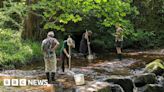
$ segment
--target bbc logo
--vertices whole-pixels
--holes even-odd
[[[27,84],[26,79],[4,79],[3,82],[4,86],[26,86]]]

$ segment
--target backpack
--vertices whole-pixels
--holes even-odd
[[[49,38],[45,39],[45,42],[43,44],[43,50],[46,54],[47,59],[48,58],[50,58],[54,55],[53,54],[52,48],[53,48],[55,43],[53,38]]]

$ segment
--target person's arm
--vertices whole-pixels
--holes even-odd
[[[115,34],[115,42],[117,42],[118,38],[117,31]]]
[[[65,47],[63,50],[66,56],[69,58],[70,56],[67,51]]]
[[[43,39],[41,46],[41,51],[44,52],[43,47],[44,41]]]
[[[86,39],[88,39],[88,32],[85,32],[84,37]]]
[[[87,31],[84,35],[84,37],[87,41],[88,39],[87,44],[90,44],[89,35],[88,37],[88,33]]]
[[[56,50],[59,45],[59,43],[54,46],[54,50]]]
[[[59,44],[58,40],[55,39],[54,42],[57,44],[51,49],[56,50],[60,43]]]
[[[64,54],[69,58],[70,56],[67,50],[67,45],[68,47],[67,41],[64,41],[63,46],[64,44],[63,50]]]

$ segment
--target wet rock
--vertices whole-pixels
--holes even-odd
[[[118,84],[114,84],[110,86],[112,92],[124,92],[123,88],[119,85]]]
[[[164,88],[164,78],[162,76],[158,76],[157,78],[158,82],[158,84],[162,85]]]
[[[45,76],[45,72],[42,70],[7,70],[0,72],[0,76],[4,76],[17,77],[30,78],[36,78]]]
[[[151,84],[155,83],[156,79],[156,75],[152,73],[145,73],[147,74],[142,74],[134,76],[133,79],[134,83],[136,87],[141,87],[147,84]]]
[[[164,49],[163,49],[159,52],[162,54],[164,54]]]
[[[150,63],[146,65],[145,72],[151,73],[155,73],[157,75],[162,75],[160,74],[164,73],[164,65],[162,60],[161,59],[157,59],[155,60]]]
[[[80,68],[73,68],[70,70],[76,74],[81,74],[90,75],[94,73],[94,72],[91,68],[87,67],[84,67]]]
[[[162,85],[156,84],[147,84],[147,85],[141,88],[138,88],[137,92],[164,92],[164,87]]]
[[[117,84],[121,86],[123,88],[124,92],[133,92],[134,85],[131,79],[126,77],[119,77],[113,76],[115,77],[110,77],[107,79],[106,80],[107,82]]]
[[[74,92],[112,92],[114,91],[111,91],[110,86],[110,84],[106,82],[92,82],[87,85],[83,86],[79,86],[75,88]]]
[[[81,53],[72,53],[72,57],[79,59],[85,59],[84,55]]]

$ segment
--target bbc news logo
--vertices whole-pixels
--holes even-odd
[[[48,83],[48,81],[46,80],[40,80],[32,79],[34,80],[20,79],[4,79],[3,82],[4,86],[41,86],[49,84]]]

